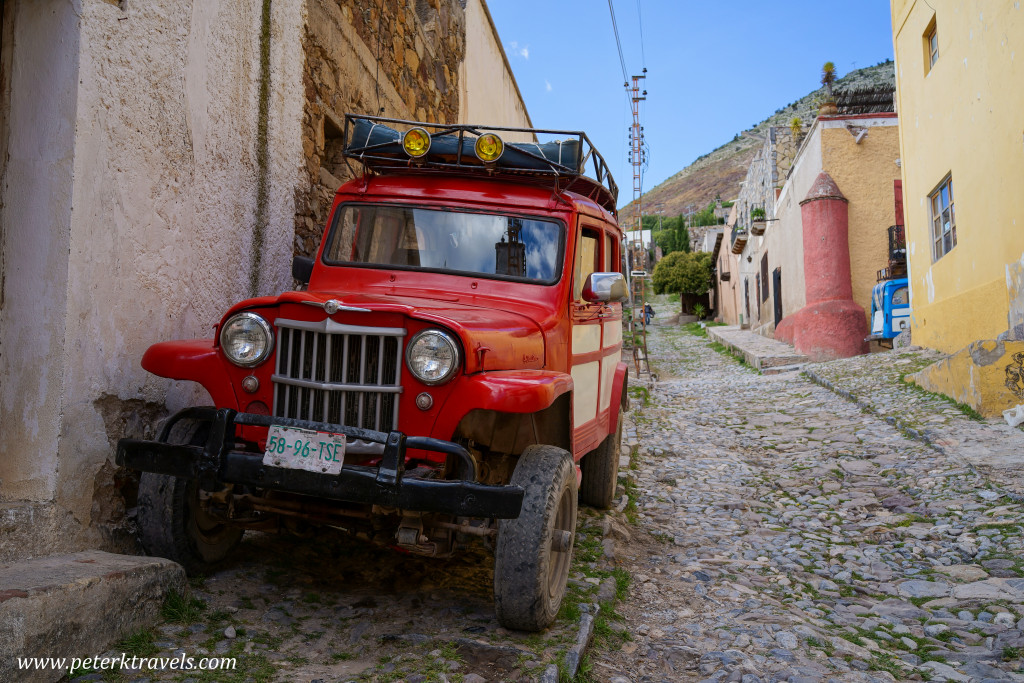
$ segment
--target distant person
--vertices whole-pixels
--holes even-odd
[[[652,306],[649,303],[645,303],[644,308],[644,322],[645,326],[650,325],[651,318],[653,318],[656,313]]]

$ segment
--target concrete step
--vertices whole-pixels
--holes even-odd
[[[184,593],[186,586],[185,573],[181,566],[167,559],[119,555],[98,551],[86,551],[72,554],[40,557],[0,566],[0,654],[0,681],[56,682],[67,674],[73,658],[93,657],[107,651],[116,641],[156,622],[167,593],[172,590]],[[19,669],[18,657],[68,658],[63,670],[45,667]]]
[[[765,367],[761,369],[762,375],[772,375],[786,373],[784,372],[798,371],[805,367],[806,363],[798,363],[794,364]]]

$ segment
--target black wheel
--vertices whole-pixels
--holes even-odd
[[[572,456],[565,450],[550,445],[533,445],[524,451],[515,468],[510,483],[525,488],[525,493],[521,515],[516,519],[499,522],[495,556],[494,590],[496,611],[499,622],[507,628],[528,631],[538,631],[550,625],[557,615],[564,594],[570,566],[575,533],[577,510],[577,483]]]
[[[148,554],[173,560],[181,564],[189,575],[202,573],[228,556],[240,542],[244,531],[215,519],[203,510],[199,501],[198,481],[147,472],[141,475],[138,502],[138,522],[142,544]]]
[[[614,498],[617,481],[621,450],[622,414],[620,409],[616,430],[605,438],[598,447],[583,457],[580,464],[582,473],[580,488],[580,500],[585,504],[598,509],[609,509]]]
[[[200,504],[198,481],[147,472],[141,474],[138,498],[138,523],[142,545],[149,555],[170,559],[182,565],[188,574],[199,574],[226,558],[240,542],[245,531],[226,524],[206,513]],[[174,443],[205,444],[207,431],[205,425],[179,423],[168,440]]]

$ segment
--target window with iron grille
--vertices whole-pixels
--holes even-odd
[[[947,176],[929,197],[933,237],[933,260],[938,260],[956,246],[957,242],[953,193],[951,176]]]

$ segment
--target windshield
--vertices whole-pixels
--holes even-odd
[[[545,283],[554,283],[560,275],[563,232],[560,222],[517,216],[462,212],[387,205],[345,205],[339,208],[323,259],[328,264],[368,264],[449,271],[483,276],[506,277]]]

